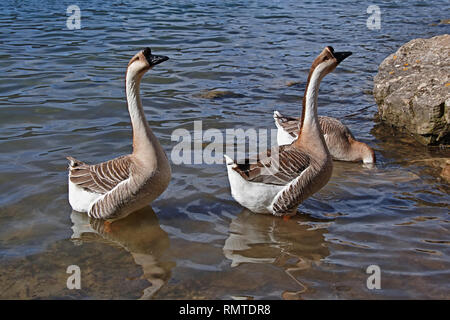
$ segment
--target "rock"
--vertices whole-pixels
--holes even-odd
[[[442,166],[441,176],[446,182],[450,183],[450,160],[447,160],[445,164],[445,165]]]
[[[395,127],[404,129],[412,134],[419,142],[425,145],[449,144],[450,138],[450,35],[446,34],[428,39],[415,39],[405,44],[395,53],[390,55],[382,62],[374,79],[374,96],[378,106],[379,117],[383,121]]]
[[[298,81],[287,81],[286,84],[286,86],[290,87],[293,86],[298,85],[302,82]]]
[[[207,91],[204,91],[199,94],[194,95],[199,98],[208,99],[215,99],[234,98],[239,98],[244,97],[243,95],[235,93],[231,91],[225,90],[226,91],[218,90],[211,90]]]
[[[438,20],[440,21],[436,23],[432,23],[429,25],[433,26],[446,25],[450,24],[450,19],[440,19],[442,20]]]

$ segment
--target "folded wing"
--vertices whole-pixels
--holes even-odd
[[[243,164],[238,164],[233,169],[239,173],[247,181],[267,184],[282,185],[286,185],[295,179],[306,169],[310,166],[311,157],[302,151],[289,145],[288,145],[270,149],[265,153],[261,153],[255,158],[246,159]]]
[[[70,181],[87,191],[100,194],[104,194],[114,189],[117,185],[130,177],[130,170],[131,162],[129,156],[123,156],[105,162],[93,165],[89,165],[71,157],[66,158],[70,161],[69,168],[69,175]]]

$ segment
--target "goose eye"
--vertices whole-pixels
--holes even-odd
[[[323,59],[323,61],[325,61],[329,60],[329,57],[327,56],[326,55]]]

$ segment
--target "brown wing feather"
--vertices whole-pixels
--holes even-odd
[[[248,181],[269,184],[282,185],[286,185],[300,175],[310,164],[310,157],[304,152],[289,145],[278,147],[278,151],[274,148],[267,151],[267,156],[263,153],[257,156],[256,163],[249,161],[252,159],[246,159],[243,164],[237,164],[233,169],[239,173],[242,177]]]
[[[307,186],[310,186],[313,180],[317,173],[312,166],[304,170],[301,175],[295,179],[283,190],[279,193],[273,203],[273,207],[272,208],[275,214],[284,214],[291,211],[296,209],[300,203],[302,203],[312,193]]]
[[[309,165],[306,169],[302,171],[300,175],[291,181],[277,196],[274,200],[272,208],[275,214],[283,214],[296,209],[303,201],[326,185],[330,178],[332,173],[332,163],[330,159],[324,163],[317,163],[314,159],[310,159]]]
[[[130,174],[130,168],[131,162],[129,156],[123,156],[105,162],[93,165],[89,165],[71,157],[66,158],[70,161],[69,168],[69,177],[71,182],[81,187],[87,191],[102,194],[109,192],[121,182],[129,178]]]

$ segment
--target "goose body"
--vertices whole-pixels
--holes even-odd
[[[323,116],[318,116],[319,122],[328,149],[331,155],[334,160],[349,161],[363,161],[363,163],[375,163],[375,153],[367,144],[357,141],[348,127],[343,124],[342,122],[335,118]],[[278,145],[288,145],[295,141],[300,123],[300,118],[284,116],[277,111],[275,111],[273,116],[278,130],[277,133],[277,141]]]
[[[171,178],[171,168],[167,157],[157,138],[149,127],[144,114],[140,96],[140,83],[143,75],[154,66],[168,59],[167,57],[152,55],[150,49],[146,48],[134,56],[129,62],[126,75],[126,90],[127,100],[133,131],[133,150],[131,154],[119,157],[99,164],[90,165],[69,156],[69,202],[73,210],[87,213],[90,217],[108,220],[115,220],[123,218],[135,211],[144,207],[159,196],[167,187]]]
[[[236,201],[253,212],[277,215],[294,215],[299,204],[326,185],[332,175],[332,159],[325,142],[320,128],[317,113],[317,100],[320,83],[324,76],[334,70],[339,63],[351,54],[347,52],[337,53],[330,47],[326,47],[313,63],[309,74],[305,97],[303,101],[302,127],[293,143],[268,150],[265,154],[261,154],[255,159],[247,159],[241,163],[235,163],[230,157],[225,156],[229,181],[232,195]]]
[[[236,163],[229,157],[225,156],[232,197],[243,206],[256,213],[266,213],[279,216],[286,215],[294,215],[299,204],[326,185],[331,176],[332,170],[332,161],[330,156],[324,155],[320,158],[310,154],[305,150],[299,150],[293,145],[279,147],[278,156],[257,159],[257,163],[252,165],[246,164],[242,165]]]

